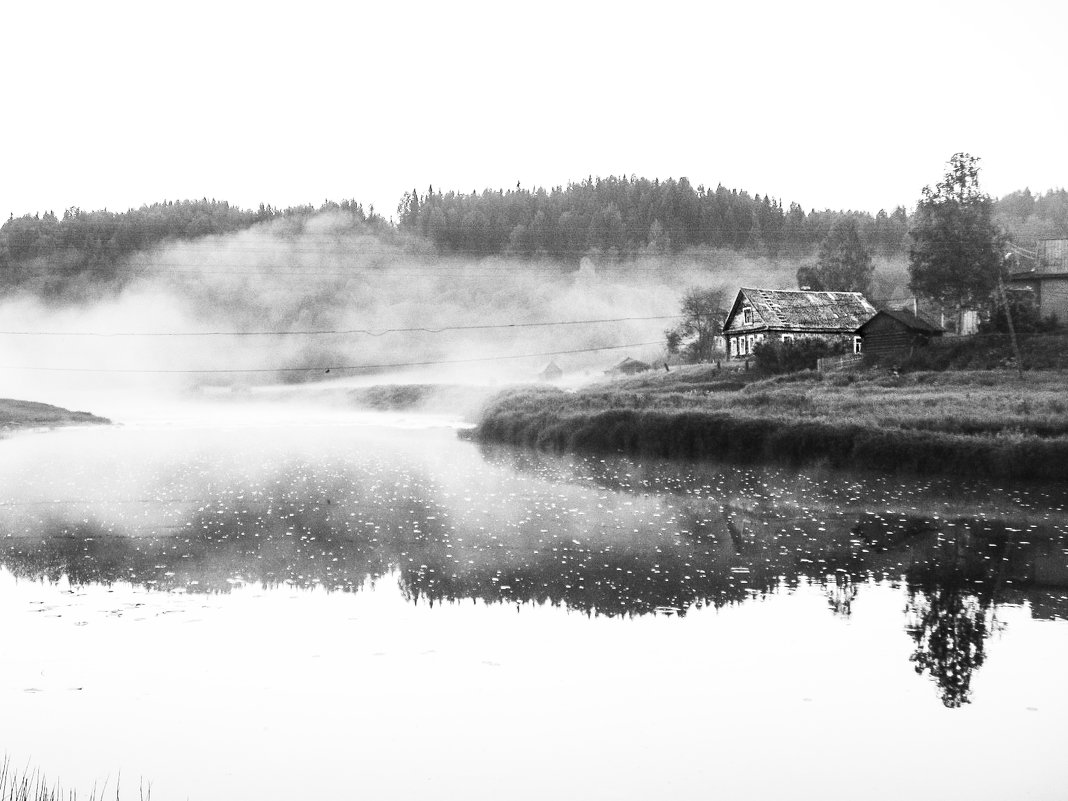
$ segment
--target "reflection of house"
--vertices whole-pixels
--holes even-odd
[[[896,357],[909,355],[913,349],[927,345],[932,337],[942,336],[943,329],[906,310],[882,310],[858,328],[856,333],[861,339],[864,353],[873,356],[883,356]]]
[[[557,380],[563,376],[563,370],[553,361],[552,360],[538,375],[539,380],[542,381],[549,382]]]
[[[1068,239],[1056,239],[1052,240],[1040,240],[1037,244],[1034,258],[1023,263],[1031,269],[1015,271],[1009,278],[1010,285],[1016,288],[1029,289],[1033,292],[1040,316],[1044,318],[1055,315],[1061,324],[1068,322]]]
[[[650,370],[651,366],[643,362],[627,357],[610,369],[606,371],[605,375],[631,375],[640,372]]]
[[[756,344],[766,341],[779,341],[786,342],[807,339],[820,339],[830,342],[844,342],[850,351],[855,351],[855,331],[876,314],[876,310],[861,293],[790,290],[777,290],[741,288],[724,323],[724,335],[727,341],[728,354],[733,357],[745,357],[752,353]]]

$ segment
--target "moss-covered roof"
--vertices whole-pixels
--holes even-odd
[[[876,314],[876,309],[860,292],[838,292],[795,290],[776,290],[753,288],[741,288],[723,328],[729,326],[740,308],[742,299],[747,300],[760,319],[753,321],[752,328],[805,332],[834,332],[851,333]]]

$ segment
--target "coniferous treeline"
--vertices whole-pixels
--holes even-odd
[[[874,254],[890,257],[907,249],[908,214],[903,206],[876,214],[850,211],[804,211],[796,202],[786,207],[777,199],[722,187],[693,187],[686,178],[661,181],[641,178],[611,177],[591,179],[565,187],[482,191],[468,194],[430,190],[421,195],[416,191],[406,193],[398,208],[398,226],[428,238],[443,251],[476,254],[546,255],[564,257],[593,252],[629,254],[641,252],[676,252],[695,247],[726,248],[775,257],[804,257],[812,254],[836,221],[846,216],[856,219],[862,239]]]
[[[565,187],[474,191],[469,194],[429,190],[404,194],[395,226],[353,200],[279,209],[262,203],[256,210],[245,210],[220,200],[164,201],[124,212],[86,211],[73,206],[58,216],[51,212],[9,218],[0,228],[0,286],[22,285],[45,294],[62,292],[75,279],[95,284],[119,283],[118,269],[129,256],[167,242],[231,233],[274,219],[299,221],[321,211],[343,211],[357,224],[405,235],[405,241],[425,241],[440,252],[477,257],[481,255],[548,256],[571,262],[588,253],[627,255],[680,252],[692,248],[720,248],[787,259],[812,260],[837,221],[853,219],[861,242],[871,255],[890,258],[908,253],[910,214],[901,206],[890,212],[806,211],[796,204],[738,190],[694,188],[686,178],[661,181],[630,177],[591,178]],[[1011,193],[994,203],[997,221],[1013,240],[1029,246],[1039,238],[1068,237],[1068,190],[1058,189],[1034,196],[1028,189]]]
[[[68,208],[59,218],[52,211],[18,217],[12,215],[0,228],[0,284],[20,284],[34,278],[45,278],[43,285],[61,289],[65,281],[79,275],[106,282],[116,278],[115,268],[127,257],[170,241],[183,241],[244,230],[256,224],[279,218],[304,218],[321,211],[335,210],[349,213],[359,222],[385,222],[372,211],[365,213],[361,204],[349,199],[339,203],[328,201],[318,208],[310,205],[281,209],[262,204],[255,210],[245,210],[223,201],[204,199],[160,202],[124,212],[86,211],[76,207]]]
[[[1043,195],[1035,195],[1028,189],[1011,193],[995,201],[995,216],[999,224],[1018,243],[1030,247],[1036,240],[1047,239],[1068,238],[1068,190],[1063,189],[1049,190]]]

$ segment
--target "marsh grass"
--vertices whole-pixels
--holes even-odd
[[[9,758],[5,757],[0,763],[0,801],[88,801],[121,801],[121,777],[115,781],[114,788],[109,787],[109,782],[105,781],[100,787],[95,786],[86,794],[79,794],[77,790],[65,790],[57,783],[49,782],[44,774],[37,770],[26,768],[20,772],[12,766]],[[138,797],[141,801],[151,801],[151,785],[142,782],[139,786]]]
[[[680,377],[595,385],[573,394],[545,388],[515,389],[494,398],[486,405],[475,437],[557,450],[582,449],[609,450],[662,456],[715,457],[749,461],[776,461],[794,464],[824,462],[838,466],[921,473],[948,472],[979,476],[1068,480],[1068,376],[1058,372],[1029,372],[1021,379],[1014,371],[979,373],[917,373],[897,375],[876,372],[822,376],[811,372],[767,379],[733,380],[731,389],[704,390],[702,380],[688,382]]]

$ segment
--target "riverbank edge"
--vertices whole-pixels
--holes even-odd
[[[112,425],[111,420],[83,411],[74,411],[45,403],[5,398],[0,398],[0,436],[8,433],[40,431],[45,431],[60,427],[91,425]]]
[[[475,440],[554,451],[607,452],[663,458],[712,458],[744,463],[775,463],[793,466],[825,464],[835,468],[851,468],[923,475],[948,474],[982,478],[1068,482],[1068,439],[1047,440],[1037,437],[982,438],[948,433],[880,429],[867,426],[816,421],[790,421],[695,410],[645,410],[639,409],[510,411],[494,408],[492,402],[468,437]]]

